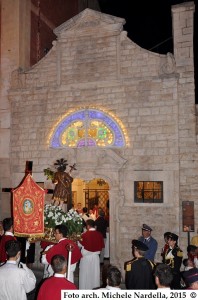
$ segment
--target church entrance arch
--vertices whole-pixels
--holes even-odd
[[[87,207],[89,212],[89,210],[94,208],[94,204],[101,208],[105,211],[105,214],[108,214],[109,192],[109,184],[102,178],[95,178],[89,181],[86,181],[81,179],[75,178],[72,184],[72,194],[73,204],[76,209],[77,206],[86,207]]]
[[[110,253],[111,263],[118,264],[119,260],[119,256],[120,242],[119,238],[120,236],[119,215],[120,207],[124,205],[124,200],[123,183],[124,179],[122,174],[126,160],[117,154],[114,150],[110,149],[92,148],[83,148],[79,149],[71,149],[69,161],[75,162],[77,170],[73,173],[74,182],[80,180],[82,184],[92,183],[103,180],[107,183],[108,189],[108,198],[106,193],[105,197],[102,193],[99,204],[105,205],[105,201],[103,199],[109,200],[110,222]],[[89,200],[89,205],[93,204],[96,198],[94,192],[92,195],[88,189],[86,184],[84,190],[85,194],[89,192],[89,195],[85,197],[85,201]],[[63,155],[64,150],[61,150],[59,154],[60,158]],[[79,201],[83,206],[86,202]],[[76,191],[72,188],[73,192]],[[89,190],[91,186],[89,184]],[[105,186],[103,185],[101,188]],[[75,194],[74,197],[75,200]]]
[[[106,234],[104,254],[104,259],[110,259],[110,237],[109,214],[110,216],[109,207],[109,184],[102,178],[95,178],[89,181],[86,181],[81,179],[75,178],[72,184],[72,198],[74,207],[78,212],[82,212],[82,208],[85,207],[88,209],[88,213],[91,218],[97,219],[100,208],[104,211],[105,215],[104,217],[107,222],[108,226]]]

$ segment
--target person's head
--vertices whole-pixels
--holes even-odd
[[[105,215],[105,213],[103,209],[101,208],[100,208],[98,213],[100,217],[104,217]]]
[[[5,243],[5,248],[8,258],[8,259],[12,259],[15,260],[19,259],[21,252],[21,243],[18,241],[14,240],[10,240]]]
[[[113,266],[110,265],[107,269],[107,285],[108,285],[112,287],[119,287],[121,283],[122,279],[121,273],[117,267]]]
[[[193,268],[195,266],[193,261],[191,259],[187,258],[186,258],[184,259],[183,260],[183,266],[186,268]]]
[[[67,261],[65,257],[61,255],[54,255],[51,260],[51,265],[54,272],[54,273],[65,274],[67,270]]]
[[[145,255],[145,253],[148,249],[148,247],[142,242],[138,240],[134,240],[136,239],[132,240],[132,252],[134,256],[138,258],[139,257],[144,257]]]
[[[2,223],[3,223],[3,226],[4,232],[8,231],[13,232],[13,219],[11,218],[5,218]]]
[[[155,282],[158,288],[159,287],[170,287],[170,285],[173,279],[173,276],[171,268],[168,265],[161,263],[157,265],[154,275],[155,275]]]
[[[95,221],[91,219],[88,219],[86,222],[86,226],[89,231],[90,228],[94,228],[95,226]]]
[[[171,232],[165,232],[164,235],[164,239],[165,243],[168,243],[169,235],[170,237]]]
[[[77,203],[77,208],[80,209],[81,209],[81,205],[82,207],[81,203]]]
[[[67,228],[65,225],[62,224],[60,225],[55,226],[55,232],[54,234],[57,241],[58,241],[64,237],[64,238],[67,237],[67,231],[68,233]]]
[[[197,268],[193,268],[189,270],[185,272],[184,271],[183,277],[184,275],[184,280],[187,286],[194,290],[198,290],[198,270]]]
[[[168,242],[169,247],[173,248],[177,245],[178,239],[178,235],[177,235],[173,233],[172,233],[169,235]]]
[[[195,254],[197,249],[197,247],[193,245],[188,245],[187,248],[187,253]]]
[[[85,215],[88,211],[87,207],[83,207],[82,212],[83,210],[83,212]]]
[[[54,165],[57,169],[59,172],[64,172],[66,170],[67,164],[68,166],[67,160],[66,160],[62,158],[57,160],[56,161],[54,164]]]
[[[142,234],[145,239],[149,237],[151,234],[152,228],[146,224],[143,224],[142,227]]]
[[[188,262],[189,260],[190,259],[186,258],[182,260],[184,261],[182,262],[184,267],[187,267],[188,266]]]

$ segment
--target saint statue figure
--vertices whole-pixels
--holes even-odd
[[[64,204],[62,203],[67,203],[68,208],[70,206],[71,198],[71,185],[73,181],[73,179],[71,176],[71,172],[72,170],[76,170],[75,168],[75,164],[72,166],[70,166],[70,171],[65,173],[67,165],[67,160],[64,160],[62,157],[61,159],[56,161],[57,162],[53,164],[56,166],[57,170],[54,174],[52,181],[55,185],[55,186],[52,199],[54,200],[54,204],[62,206]]]

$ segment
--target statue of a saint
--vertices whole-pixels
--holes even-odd
[[[57,205],[63,206],[63,203],[67,203],[67,208],[70,209],[71,204],[72,200],[72,196],[71,185],[73,181],[73,179],[71,175],[72,170],[76,170],[75,165],[71,166],[70,167],[70,171],[66,173],[67,162],[68,161],[62,158],[60,160],[56,160],[56,163],[53,164],[56,166],[57,171],[55,172],[51,171],[49,168],[44,170],[46,175],[50,178],[52,179],[52,181],[55,185],[55,186],[52,199],[54,200],[54,204]]]

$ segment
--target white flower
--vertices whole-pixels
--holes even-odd
[[[78,213],[72,209],[69,212],[65,213],[63,211],[60,207],[47,204],[46,206],[45,204],[44,215],[44,222],[47,228],[48,227],[53,227],[57,225],[64,224],[67,226],[69,235],[71,235],[74,231],[75,233],[83,231],[82,230],[82,227],[83,221],[80,215],[78,215]]]

